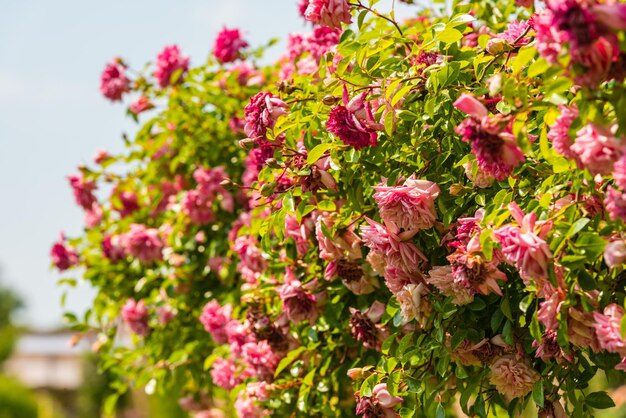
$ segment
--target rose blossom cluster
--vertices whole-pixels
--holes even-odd
[[[121,308],[121,316],[131,330],[136,334],[140,336],[145,336],[149,334],[150,330],[148,323],[149,317],[149,313],[144,301],[142,299],[138,302],[133,299],[128,299],[124,306]]]
[[[626,29],[626,5],[617,3],[601,4],[593,0],[587,1],[565,0],[551,0],[546,2],[546,7],[533,20],[533,27],[535,31],[537,43],[536,48],[542,56],[552,63],[556,63],[559,57],[569,52],[570,59],[567,69],[574,74],[577,82],[588,87],[593,87],[604,80],[614,78],[624,78],[618,64],[620,51],[618,38],[615,31]]]
[[[350,11],[350,7],[347,0],[310,0],[303,16],[309,21],[327,27],[340,29],[342,23],[349,24],[352,22],[352,17]]]
[[[473,302],[475,294],[482,294],[486,295],[490,293],[503,294],[497,281],[507,281],[507,277],[497,266],[500,260],[500,254],[495,251],[491,260],[486,259],[481,249],[479,239],[481,231],[479,224],[484,216],[484,211],[478,210],[473,217],[459,218],[457,222],[457,229],[455,240],[448,244],[456,250],[447,257],[450,265],[432,267],[425,279],[430,284],[434,286],[443,295],[452,298],[452,302],[457,305],[465,305]]]
[[[228,304],[222,306],[214,299],[205,306],[199,319],[202,324],[211,335],[214,341],[219,344],[229,344],[231,354],[230,358],[218,358],[213,362],[210,374],[214,383],[226,390],[231,390],[243,382],[248,380],[245,392],[240,392],[234,407],[241,417],[254,416],[266,416],[267,412],[255,402],[268,400],[270,388],[267,382],[272,380],[274,371],[282,355],[275,352],[273,346],[266,340],[269,336],[258,331],[260,327],[254,319],[242,322],[232,318],[232,306]],[[250,382],[249,379],[258,379]]]
[[[121,101],[123,94],[130,90],[130,81],[125,73],[126,68],[123,62],[119,59],[116,59],[106,65],[101,76],[100,90],[104,97],[112,101]]]
[[[193,177],[197,184],[196,188],[185,192],[181,201],[182,211],[189,219],[193,224],[202,225],[209,223],[215,219],[213,203],[219,201],[222,209],[228,212],[234,212],[234,200],[230,192],[223,187],[222,182],[228,179],[223,167],[217,167],[209,169],[201,167],[194,170]]]
[[[312,75],[317,73],[320,60],[327,52],[335,52],[334,62],[339,56],[336,52],[336,47],[339,41],[341,30],[320,26],[307,33],[291,33],[287,39],[287,51],[283,57],[278,60],[281,66],[279,73],[281,80],[289,80],[296,72],[301,75]]]
[[[272,129],[276,123],[279,117],[283,116],[288,114],[288,105],[279,98],[268,92],[261,92],[250,99],[250,103],[246,105],[244,110],[245,116],[245,124],[244,128],[246,135],[257,143],[262,144],[267,139],[266,135],[268,129]]]
[[[545,239],[552,224],[548,222],[537,222],[537,215],[533,212],[525,215],[514,201],[508,207],[517,225],[510,224],[493,231],[502,248],[502,252],[506,261],[516,267],[527,286],[531,280],[535,281],[540,291],[548,279],[549,264],[552,258],[552,254]]]
[[[493,176],[496,180],[501,181],[510,176],[514,168],[524,161],[524,154],[517,145],[514,137],[510,132],[508,119],[501,117],[489,117],[487,108],[473,96],[464,93],[455,101],[454,106],[470,116],[457,126],[456,132],[463,137],[463,141],[470,143],[473,153],[476,158],[479,169],[483,170],[487,175]]]
[[[372,110],[372,106],[366,99],[368,92],[361,93],[349,100],[347,88],[344,85],[343,98],[343,105],[336,105],[330,112],[326,126],[327,131],[332,133],[338,137],[343,143],[358,150],[365,147],[378,145],[378,135],[377,130],[385,129],[375,120]]]
[[[189,58],[185,56],[181,55],[179,47],[176,45],[171,45],[165,47],[158,55],[155,65],[154,76],[158,84],[162,89],[172,84],[176,84],[180,82],[187,71],[189,66]],[[176,75],[176,79],[172,79],[174,75]]]
[[[217,60],[222,64],[227,63],[234,62],[236,59],[241,58],[241,50],[249,46],[249,45],[243,38],[239,29],[229,29],[225,27],[218,33],[214,44],[213,53]]]
[[[316,296],[308,292],[300,281],[296,277],[292,269],[287,268],[284,278],[284,284],[278,287],[277,291],[283,304],[283,309],[288,319],[294,323],[297,324],[303,321],[307,321],[313,324],[317,316],[317,309],[316,304],[317,300]]]

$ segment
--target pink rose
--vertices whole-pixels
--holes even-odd
[[[614,136],[608,128],[593,124],[587,124],[577,132],[577,137],[575,142],[570,149],[579,159],[584,166],[593,174],[609,175],[612,171],[615,163],[623,153],[623,146],[619,140]]]
[[[214,55],[220,63],[230,63],[241,57],[241,50],[248,47],[248,43],[242,38],[242,35],[239,29],[229,29],[224,27],[219,33],[215,41],[213,52]]]
[[[341,23],[350,24],[352,20],[351,19],[350,7],[347,0],[309,0],[309,3],[304,15],[307,20],[325,26],[332,28],[341,29]]]
[[[125,72],[126,67],[124,65],[119,59],[115,59],[111,63],[107,64],[101,76],[100,92],[111,101],[120,101],[124,93],[128,92],[130,88],[130,80],[126,77]]]
[[[165,88],[171,84],[176,84],[182,81],[183,76],[187,72],[189,64],[189,58],[180,54],[180,48],[176,45],[169,45],[171,46],[166,46],[158,56],[155,65],[154,76],[161,88]],[[177,73],[176,79],[171,78]]]
[[[481,119],[484,117],[488,116],[488,111],[486,107],[472,95],[464,93],[454,102],[454,106],[465,113],[471,116]]]
[[[121,314],[122,318],[128,325],[131,330],[138,335],[145,336],[149,334],[150,330],[148,323],[149,313],[147,308],[143,300],[137,302],[133,299],[128,299],[124,306],[122,307]]]
[[[440,190],[436,183],[425,180],[416,180],[414,174],[400,186],[390,187],[382,184],[374,188],[375,192],[373,197],[379,207],[381,217],[389,229],[396,234],[405,231],[413,234],[423,229],[429,229],[434,225],[436,218],[436,213],[434,201]]]
[[[65,236],[61,232],[59,240],[55,242],[51,249],[50,254],[53,264],[61,271],[67,270],[72,266],[78,264],[79,261],[78,254],[74,248],[65,244]]]

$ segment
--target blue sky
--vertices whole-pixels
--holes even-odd
[[[62,311],[59,305],[61,290],[55,284],[59,276],[49,268],[49,249],[61,229],[69,235],[80,234],[84,214],[74,203],[65,175],[75,172],[77,164],[88,163],[99,148],[115,152],[122,149],[121,133],[135,131],[135,124],[125,116],[124,106],[112,104],[101,97],[98,90],[100,74],[106,62],[115,56],[122,56],[133,68],[141,68],[145,62],[152,60],[164,45],[177,43],[195,65],[202,63],[210,52],[215,35],[223,25],[241,28],[252,45],[259,45],[274,37],[285,38],[288,33],[307,29],[297,13],[297,0],[143,0],[98,2],[79,0],[3,1],[0,7],[0,254],[1,279],[22,294],[27,306],[20,319],[37,327],[52,327],[60,324]],[[70,293],[67,303],[70,309],[80,310],[89,304],[90,291],[84,287]],[[279,57],[284,44],[280,43],[269,51],[268,59]],[[379,10],[388,11],[392,0],[378,3]],[[405,7],[399,7],[397,15],[407,15]]]

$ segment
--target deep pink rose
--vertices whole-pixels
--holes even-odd
[[[118,58],[112,61],[113,62],[107,64],[101,76],[100,92],[111,101],[120,101],[124,93],[128,92],[130,88],[130,81],[125,74],[125,67]]]
[[[149,334],[150,328],[148,324],[149,314],[148,310],[143,300],[137,302],[133,299],[128,299],[124,306],[122,307],[121,314],[122,318],[133,332],[141,336],[145,336]]]
[[[72,266],[78,264],[79,261],[78,254],[74,248],[65,244],[65,237],[62,232],[58,241],[54,243],[51,249],[50,254],[53,264],[61,271],[67,270]]]
[[[161,88],[165,88],[171,84],[176,84],[182,81],[184,74],[187,72],[189,64],[189,58],[181,55],[179,47],[176,45],[169,45],[171,46],[166,46],[158,56],[155,65],[154,76]],[[171,78],[177,73],[176,79]]]
[[[215,41],[213,52],[214,55],[220,63],[230,63],[241,57],[241,50],[248,47],[248,43],[242,38],[242,35],[239,29],[229,29],[224,27],[219,33]]]

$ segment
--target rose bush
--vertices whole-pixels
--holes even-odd
[[[263,48],[252,50],[240,29],[222,29],[207,65],[193,66],[177,45],[166,46],[152,69],[130,80],[129,63],[118,58],[106,66],[100,90],[113,102],[130,98],[128,114],[142,123],[122,156],[99,152],[94,163],[69,178],[77,202],[87,213],[83,236],[56,241],[51,254],[57,268],[88,281],[99,291],[85,317],[67,316],[78,333],[98,335],[93,348],[104,355],[102,367],[117,376],[115,387],[119,394],[134,386],[179,397],[181,406],[196,417],[237,416],[442,416],[454,410],[481,417],[518,411],[532,403],[540,416],[587,416],[614,404],[606,392],[591,392],[589,382],[600,369],[609,381],[623,381],[626,366],[624,264],[626,260],[626,83],[626,4],[606,1],[549,0],[540,11],[527,1],[484,0],[454,4],[451,11],[415,9],[415,17],[399,23],[391,11],[374,9],[376,1],[308,0],[293,5],[313,26],[309,33],[289,34],[287,50],[275,65],[257,66]]]

